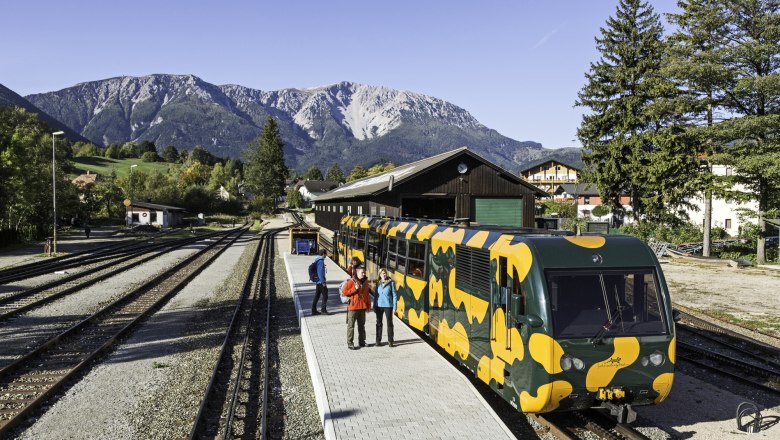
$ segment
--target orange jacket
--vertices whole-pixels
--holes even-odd
[[[343,295],[351,298],[348,304],[348,310],[365,310],[371,308],[371,298],[368,279],[358,280],[352,277],[352,281],[347,282],[344,288]]]

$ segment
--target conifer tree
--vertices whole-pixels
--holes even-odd
[[[272,205],[275,209],[278,196],[282,195],[288,170],[284,162],[283,144],[276,121],[271,117],[269,117],[260,135],[250,143],[246,153],[245,174],[246,180],[255,194],[260,206],[266,209]]]
[[[328,170],[326,178],[328,181],[341,182],[345,182],[345,177],[343,172],[339,166],[335,164]]]
[[[668,55],[663,74],[675,82],[678,88],[677,103],[690,126],[698,155],[702,162],[696,182],[704,194],[703,255],[709,257],[711,245],[712,205],[713,191],[722,194],[721,182],[713,175],[711,159],[722,149],[712,139],[711,130],[724,97],[723,89],[729,75],[722,62],[726,49],[728,33],[725,8],[722,0],[678,0],[679,13],[666,15],[670,22],[676,26],[677,31],[668,38]]]
[[[744,185],[747,190],[743,195],[745,199],[757,201],[758,207],[759,236],[757,246],[757,264],[765,263],[765,238],[767,230],[765,219],[768,212],[776,206],[780,189],[780,13],[780,3],[776,0],[728,0],[726,4],[729,27],[729,45],[722,63],[729,72],[729,79],[725,87],[723,105],[726,112],[733,117],[716,125],[714,129],[716,139],[728,146],[724,152],[727,157],[727,163],[734,166],[733,182]]]
[[[319,181],[323,180],[323,176],[322,173],[319,168],[315,165],[312,165],[307,171],[304,175],[304,179],[307,180],[314,180]]]
[[[595,182],[602,197],[619,217],[625,213],[620,201],[620,195],[631,195],[633,216],[638,220],[644,219],[671,222],[676,218],[672,210],[685,203],[685,197],[690,191],[690,172],[695,172],[695,157],[689,152],[676,119],[673,106],[664,104],[672,99],[676,91],[673,84],[662,77],[660,67],[665,53],[660,18],[648,3],[637,0],[620,0],[615,16],[609,18],[596,41],[601,57],[586,74],[587,83],[578,95],[576,105],[589,108],[590,112],[584,116],[577,134],[585,149],[583,159],[586,165],[585,177]]]

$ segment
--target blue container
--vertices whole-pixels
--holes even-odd
[[[310,239],[295,239],[295,254],[311,254],[314,250],[314,241]]]

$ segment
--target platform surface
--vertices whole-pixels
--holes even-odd
[[[308,280],[307,268],[314,257],[285,254],[288,281],[294,294],[308,362],[326,439],[393,439],[408,438],[431,439],[504,439],[515,438],[464,375],[395,316],[394,320],[396,348],[386,346],[386,323],[383,332],[383,346],[374,347],[376,318],[372,310],[367,313],[366,328],[368,347],[353,351],[346,347],[346,306],[340,303],[337,292],[339,283],[348,275],[330,259],[326,260],[329,296],[328,307],[329,315],[310,315],[316,286]],[[356,328],[354,344],[358,344]]]

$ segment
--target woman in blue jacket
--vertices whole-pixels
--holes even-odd
[[[394,348],[393,319],[393,315],[396,311],[397,294],[394,282],[390,279],[386,270],[383,268],[379,270],[379,277],[374,298],[374,309],[376,316],[376,346],[381,346],[383,318],[386,318],[387,324],[387,330],[389,346]]]

